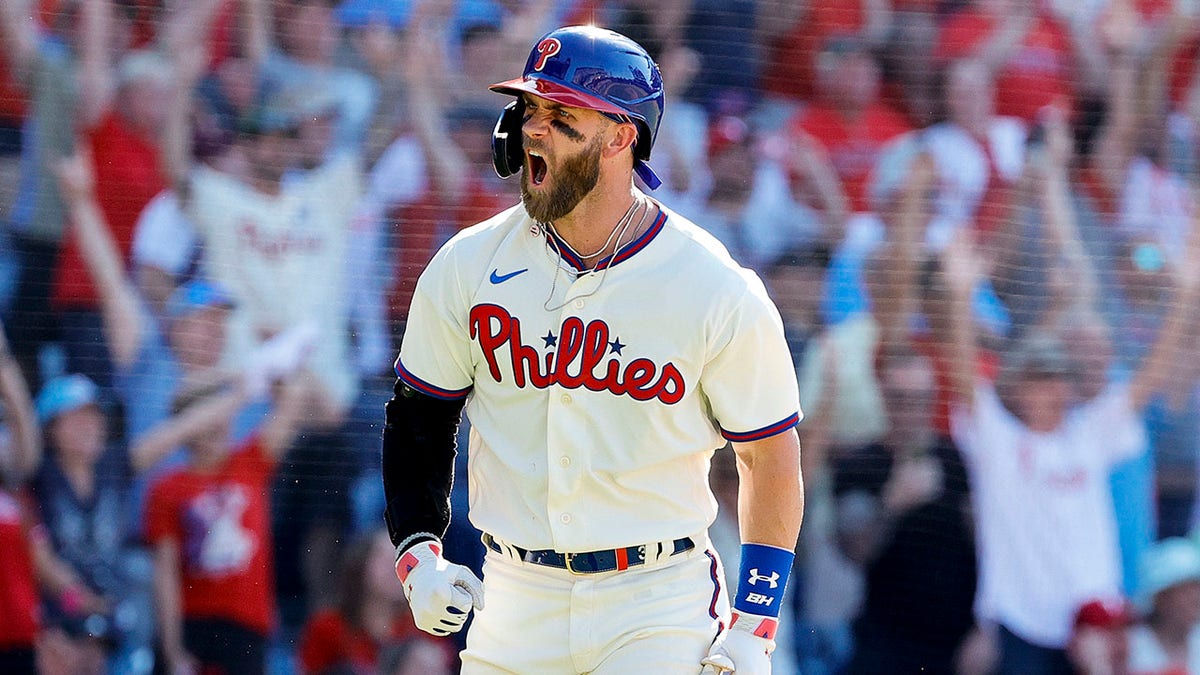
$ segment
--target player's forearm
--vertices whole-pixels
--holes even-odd
[[[800,449],[798,437],[794,429],[763,440],[735,445],[740,481],[738,505],[740,533],[743,542],[763,544],[793,551],[796,544],[803,515],[803,484],[800,468]]]
[[[738,514],[742,541],[737,587],[731,598],[733,612],[731,627],[760,639],[773,640],[784,601],[803,511],[803,486],[800,472],[799,441],[794,428],[763,440],[735,444],[739,477]]]
[[[414,534],[425,533],[442,537],[448,527],[450,519],[449,497],[452,484],[456,436],[464,401],[436,399],[416,392],[397,380],[395,394],[386,407],[386,423],[383,434],[382,466],[386,503],[385,518],[393,544],[399,546],[409,541]]]

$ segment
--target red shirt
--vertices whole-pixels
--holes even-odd
[[[816,83],[815,62],[821,48],[829,37],[836,35],[857,35],[864,26],[865,18],[861,0],[814,0],[808,9],[789,30],[778,37],[769,47],[762,85],[765,91],[798,100],[810,100],[816,96]]]
[[[1180,107],[1184,104],[1195,73],[1197,61],[1200,56],[1200,36],[1193,31],[1184,38],[1175,53],[1170,67],[1169,80],[1170,97],[1173,104]],[[1144,22],[1150,23],[1159,29],[1169,20],[1175,4],[1174,0],[1135,0],[1135,7]]]
[[[839,112],[825,105],[817,104],[802,112],[791,122],[792,129],[806,132],[822,145],[840,179],[852,209],[857,212],[871,211],[867,196],[868,179],[885,145],[894,138],[909,131],[910,127],[905,118],[892,108],[882,103],[876,103],[870,107],[855,121],[849,121]]]
[[[457,205],[445,205],[436,193],[428,193],[418,201],[402,208],[392,214],[398,231],[395,253],[396,275],[389,293],[389,304],[393,320],[404,320],[407,316],[418,277],[431,260],[441,244],[458,231],[492,217],[508,206],[504,199],[487,191],[477,179],[469,186],[466,197]]]
[[[1020,117],[1031,122],[1036,121],[1038,111],[1043,107],[1058,102],[1064,102],[1068,110],[1074,110],[1073,60],[1069,37],[1056,20],[1039,14],[1021,42],[1015,49],[995,80],[997,114]],[[954,14],[942,28],[935,56],[943,63],[969,56],[998,28],[994,19],[976,10],[967,9]]]
[[[238,23],[238,0],[221,0],[207,31],[207,45],[210,58],[210,68],[235,55]],[[132,15],[130,45],[130,49],[151,49],[161,38],[164,8],[162,0],[125,0]]]
[[[183,613],[184,618],[211,618],[228,620],[265,635],[272,630],[275,610],[272,576],[272,540],[270,531],[269,494],[275,461],[265,454],[255,436],[233,451],[220,467],[210,471],[202,471],[186,466],[164,476],[151,489],[146,508],[146,536],[153,545],[172,538],[180,548]]]
[[[350,625],[336,609],[324,609],[312,614],[303,630],[299,643],[298,656],[302,673],[315,674],[337,666],[348,667],[355,673],[372,673],[377,672],[380,644],[364,632]],[[418,631],[407,612],[402,612],[393,624],[389,641],[396,643],[412,638],[433,639]],[[448,642],[437,640],[438,644],[449,650]],[[447,659],[451,656],[453,652],[447,651]]]
[[[162,171],[159,152],[155,142],[135,133],[118,113],[110,113],[88,134],[94,161],[97,201],[123,259],[127,259],[131,249],[135,225],[143,209],[153,197],[168,186]],[[54,305],[57,309],[96,308],[98,299],[76,238],[73,234],[66,237],[58,259],[53,292]]]
[[[24,118],[27,104],[25,91],[14,78],[4,50],[0,49],[0,124],[14,126],[19,125]]]
[[[950,437],[950,422],[952,405],[955,398],[953,378],[953,365],[945,349],[931,336],[926,334],[913,336],[913,346],[916,351],[931,360],[934,369],[936,392],[932,425],[936,431],[945,436]],[[993,382],[1000,371],[1001,364],[998,355],[991,351],[979,349],[977,353],[975,375]]]
[[[10,493],[0,487],[0,649],[33,647],[38,632],[39,620],[39,602],[32,561],[27,523],[21,503]]]

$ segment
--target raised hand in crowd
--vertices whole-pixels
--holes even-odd
[[[3,405],[4,419],[10,430],[8,445],[0,445],[0,485],[20,485],[35,471],[41,460],[42,448],[41,431],[38,426],[29,389],[21,370],[10,351],[3,324],[0,322],[0,401]]]
[[[122,257],[96,200],[94,166],[90,151],[83,143],[76,154],[59,160],[55,167],[61,192],[68,206],[71,226],[80,244],[84,259],[99,293],[105,335],[113,362],[119,369],[128,366],[133,360],[143,337],[136,290],[127,275]]]
[[[443,202],[451,204],[458,203],[466,194],[472,169],[463,150],[450,141],[445,119],[447,102],[446,93],[440,86],[450,75],[446,66],[449,61],[447,56],[449,26],[446,19],[435,14],[415,22],[404,43],[402,67],[410,101],[409,108],[417,134],[429,163],[434,186]],[[426,2],[419,5],[419,12],[432,13],[431,3]]]
[[[887,512],[893,514],[901,514],[913,508],[929,502],[937,498],[944,488],[944,483],[942,469],[936,457],[928,455],[898,457],[882,493],[882,505]]]
[[[1093,262],[1082,242],[1074,206],[1071,201],[1070,172],[1073,153],[1073,141],[1067,119],[1067,111],[1053,105],[1044,109],[1040,123],[1045,135],[1043,141],[1030,148],[1027,158],[1026,174],[1034,186],[1042,212],[1042,226],[1051,250],[1057,254],[1057,260],[1051,263],[1049,290],[1052,304],[1041,323],[1047,327],[1056,324],[1059,317],[1072,310],[1090,311],[1095,309],[1099,291],[1099,278]]]
[[[971,233],[965,230],[959,230],[940,256],[940,271],[948,291],[948,333],[946,337],[952,362],[952,386],[956,397],[968,408],[974,405],[975,379],[975,366],[977,362],[976,331],[971,310],[971,305],[974,289],[979,280],[983,278],[985,266],[974,246]]]
[[[163,132],[162,157],[164,169],[176,192],[185,200],[188,196],[188,177],[193,164],[193,133],[192,116],[194,92],[197,83],[204,74],[208,62],[204,45],[195,37],[185,38],[181,36],[180,41],[171,47],[171,65],[174,90],[168,103],[168,110]]]
[[[813,204],[822,214],[826,229],[825,239],[832,242],[840,241],[844,235],[846,221],[850,214],[850,200],[825,148],[813,136],[796,128],[787,134],[774,134],[766,139],[763,149],[768,156],[778,160],[789,173],[798,177],[799,201]]]
[[[1169,308],[1155,341],[1131,381],[1129,394],[1132,407],[1138,411],[1143,411],[1154,395],[1165,391],[1171,382],[1180,359],[1184,334],[1192,323],[1200,293],[1200,211],[1193,216],[1193,223],[1183,258],[1171,266],[1175,286],[1173,294],[1167,301]]]
[[[29,74],[36,56],[38,39],[37,33],[38,29],[34,20],[31,0],[11,0],[0,4],[0,42],[3,42],[4,56],[8,61],[11,73],[19,81],[24,81]]]
[[[935,159],[927,152],[921,150],[912,162],[902,188],[896,216],[883,251],[879,258],[880,284],[871,290],[877,300],[873,305],[873,312],[880,327],[880,340],[885,346],[909,342],[910,318],[920,310],[917,272],[924,255],[924,240],[931,210],[931,193],[937,187],[938,173]]]

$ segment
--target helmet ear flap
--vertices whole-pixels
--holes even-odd
[[[524,103],[520,98],[506,105],[498,119],[493,132],[492,141],[492,153],[494,169],[500,178],[507,178],[519,172],[523,164],[522,126],[524,121]]]

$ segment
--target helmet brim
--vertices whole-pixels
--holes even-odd
[[[528,77],[509,80],[491,85],[489,89],[494,92],[516,96],[527,93],[567,106],[594,110],[601,112],[636,118],[629,111],[600,98],[557,82],[535,77]]]

